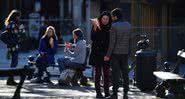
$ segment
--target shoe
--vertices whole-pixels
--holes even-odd
[[[129,94],[125,93],[124,92],[123,99],[128,99],[128,95]]]
[[[88,86],[88,84],[89,86],[88,81],[86,77],[82,77],[80,80],[80,84],[84,86]]]
[[[19,84],[17,83],[13,80],[12,81],[8,80],[6,84],[12,86],[17,86]]]
[[[60,86],[70,86],[70,84],[68,84],[60,82],[60,83],[57,84]]]
[[[36,79],[33,79],[29,82],[34,83],[43,83],[43,80],[39,78],[34,78]]]
[[[118,99],[118,97],[117,93],[115,94],[114,92],[113,94],[106,98],[107,99]]]
[[[109,92],[105,92],[105,98],[110,97],[110,93]]]
[[[53,84],[49,78],[50,77],[45,77],[43,80],[43,82],[51,84]]]
[[[71,82],[71,85],[74,86],[81,86],[76,82]]]
[[[99,92],[96,94],[96,98],[101,99],[103,99],[104,98],[101,92]]]

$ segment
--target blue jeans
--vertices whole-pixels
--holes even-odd
[[[48,79],[50,77],[49,72],[47,70],[48,63],[47,60],[47,56],[45,55],[39,55],[36,60],[36,65],[38,69],[38,78],[42,78],[42,77],[45,71],[45,74],[46,72]]]
[[[69,68],[70,69],[78,69],[83,68],[82,64],[74,62],[73,62],[68,58],[59,58],[57,61],[59,65],[59,69],[60,73],[64,70]]]

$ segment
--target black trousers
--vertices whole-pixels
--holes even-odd
[[[16,51],[12,51],[10,52],[11,56],[11,62],[10,67],[13,68],[17,67],[18,63],[18,50],[14,50]],[[14,80],[13,76],[9,76],[8,80],[6,81],[10,82],[14,81]]]
[[[109,92],[109,78],[110,70],[110,66],[106,65],[108,66],[103,65],[105,66],[100,66],[104,64],[99,64],[101,65],[96,65],[95,68],[95,88],[97,93],[100,92],[101,92],[101,87],[100,83],[101,81],[101,77],[103,77],[103,85],[105,94],[108,94]]]
[[[113,84],[113,93],[117,93],[118,91],[120,78],[121,76],[123,80],[123,84],[124,90],[122,90],[126,93],[128,92],[129,88],[129,84],[128,69],[128,55],[126,54],[112,54],[111,58],[110,63],[112,67]]]
[[[41,78],[43,76],[44,72],[45,72],[48,77],[50,76],[48,71],[47,70],[48,63],[47,60],[47,56],[45,55],[41,55],[37,57],[36,61],[36,65],[38,69],[38,76],[37,74],[38,78]]]
[[[11,54],[11,63],[10,67],[13,68],[17,67],[18,63],[18,51],[16,50],[14,51],[12,51]]]

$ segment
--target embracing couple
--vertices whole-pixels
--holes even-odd
[[[131,24],[125,20],[123,19],[122,10],[119,8],[115,8],[115,9],[110,12],[112,13],[110,13],[106,11],[102,12],[100,16],[96,19],[92,19],[92,30],[91,34],[92,46],[92,50],[90,58],[90,62],[95,68],[95,81],[96,97],[99,98],[103,98],[103,97],[100,86],[101,78],[103,78],[104,82],[103,84],[105,96],[104,97],[110,99],[117,99],[118,97],[117,93],[118,91],[119,86],[120,74],[121,76],[124,81],[123,86],[124,87],[123,92],[123,99],[128,99],[129,82],[128,73],[128,56],[129,40],[130,36]],[[109,82],[110,76],[110,70],[112,69],[112,74],[113,92],[110,96],[109,90],[110,80]],[[103,71],[103,76],[102,74]],[[110,68],[111,65],[111,69]]]

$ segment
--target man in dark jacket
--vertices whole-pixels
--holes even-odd
[[[127,92],[128,94],[129,86],[128,69],[128,55],[129,41],[131,26],[132,25],[128,22],[123,20],[122,17],[122,12],[120,8],[116,8],[111,12],[112,16],[112,20],[114,21],[112,25],[112,27],[110,33],[110,39],[108,51],[105,57],[104,58],[105,61],[109,61],[110,59],[110,63],[112,67],[113,83],[113,93],[110,97],[110,99],[117,99],[117,94],[119,86],[119,80],[120,74],[121,72],[124,81],[123,85],[124,89],[123,91],[124,91],[123,99],[128,99]]]

